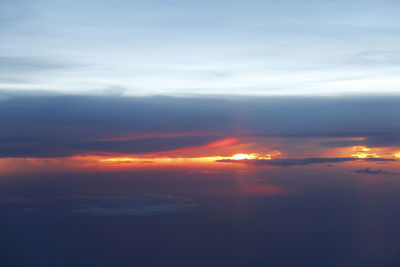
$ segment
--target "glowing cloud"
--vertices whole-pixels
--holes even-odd
[[[214,147],[229,146],[234,144],[238,142],[239,140],[236,138],[226,138],[228,139],[224,139],[213,142],[205,146],[210,148]]]
[[[380,156],[375,153],[371,152],[371,148],[370,148],[363,146],[353,146],[352,149],[355,153],[351,154],[351,157],[360,158],[360,159],[369,158],[379,158],[382,156]]]
[[[134,165],[144,163],[169,164],[194,163],[199,163],[214,162],[224,160],[233,160],[237,161],[244,160],[261,159],[263,160],[272,159],[273,156],[282,154],[279,152],[275,151],[270,154],[262,155],[254,153],[248,154],[241,153],[235,154],[229,157],[220,156],[198,157],[153,157],[147,158],[129,157],[125,156],[117,157],[119,156],[108,158],[110,157],[103,157],[97,158],[97,162],[105,164],[125,165]]]
[[[236,154],[231,157],[230,158],[230,159],[235,160],[251,159],[256,159],[257,157],[257,155],[253,154]]]

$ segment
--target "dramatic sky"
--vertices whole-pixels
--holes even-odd
[[[147,1],[105,0],[0,0],[0,266],[124,266],[372,266],[400,266],[400,252],[400,94],[400,4],[399,0],[331,0],[231,1],[151,0]]]

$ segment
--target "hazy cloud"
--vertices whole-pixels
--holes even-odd
[[[70,67],[71,65],[44,58],[32,57],[18,57],[4,56],[0,56],[0,71],[7,71],[12,73],[16,72],[37,71],[50,70]]]

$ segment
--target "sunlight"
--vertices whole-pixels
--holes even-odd
[[[231,157],[230,158],[230,159],[235,160],[251,159],[255,159],[259,157],[258,156],[254,154],[236,154]]]
[[[371,152],[371,148],[363,146],[354,146],[353,145],[352,150],[356,152],[352,154],[351,153],[351,157],[360,158],[360,159],[369,158],[378,158],[382,157],[380,156],[375,153]]]

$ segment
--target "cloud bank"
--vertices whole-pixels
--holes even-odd
[[[331,141],[322,145],[326,147],[336,147],[352,145],[383,146],[400,146],[400,98],[258,98],[197,98],[145,97],[128,98],[116,97],[64,96],[19,96],[4,94],[0,101],[0,157],[62,157],[86,153],[144,153],[173,150],[204,145],[228,137],[255,137],[310,138],[329,137],[333,138],[364,137],[362,140]],[[299,161],[295,164],[308,163]]]
[[[363,174],[381,175],[400,175],[400,173],[398,172],[390,171],[386,171],[381,169],[377,169],[375,170],[368,167],[363,169],[358,169],[353,172]]]

